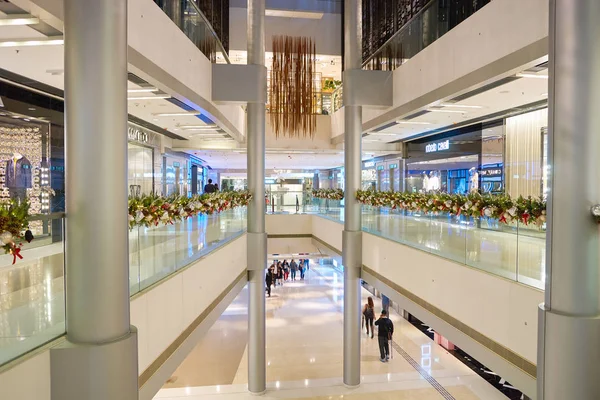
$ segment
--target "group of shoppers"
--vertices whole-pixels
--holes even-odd
[[[383,308],[379,317],[375,322],[375,312],[374,303],[372,297],[368,297],[368,302],[364,305],[362,313],[363,315],[362,322],[363,328],[366,324],[366,333],[373,338],[374,336],[374,326],[378,326],[378,341],[380,352],[380,362],[388,362],[390,358],[390,347],[388,343],[392,341],[392,337],[394,330],[394,326],[388,315],[388,308]]]
[[[280,261],[274,261],[272,265],[268,269],[266,275],[266,291],[269,297],[271,297],[271,286],[283,285],[283,283],[289,280],[295,281],[299,274],[300,280],[304,280],[306,271],[309,269],[309,259],[301,259],[297,262],[293,259],[288,263],[287,260]]]

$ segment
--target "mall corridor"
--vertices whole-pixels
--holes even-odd
[[[370,339],[363,330],[361,341],[361,356],[362,386],[354,390],[345,388],[342,382],[343,362],[342,358],[343,316],[343,274],[331,266],[313,265],[307,275],[305,281],[288,282],[275,288],[271,298],[267,298],[267,389],[266,398],[311,399],[429,400],[440,399],[473,400],[479,399],[492,400],[507,399],[484,380],[392,310],[391,317],[395,325],[393,358],[386,364],[379,362],[377,339]],[[245,288],[177,370],[155,398],[160,400],[205,399],[225,400],[256,398],[247,391],[247,292]],[[381,310],[381,299],[375,299],[376,313]],[[371,293],[362,289],[363,304]]]

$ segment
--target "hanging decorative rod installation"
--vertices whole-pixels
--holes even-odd
[[[315,71],[316,53],[316,45],[310,37],[273,36],[273,59],[270,79],[269,100],[270,108],[269,113],[271,126],[278,138],[280,134],[292,137],[309,136],[313,139],[316,128],[315,99],[313,76]]]

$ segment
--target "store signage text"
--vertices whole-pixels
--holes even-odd
[[[384,170],[384,166],[382,165],[378,166],[377,167],[378,172],[380,170]]]
[[[394,169],[398,168],[398,164],[390,164],[389,167],[390,169]]]
[[[484,169],[480,171],[480,174],[483,176],[502,176],[502,169],[500,168],[496,168],[492,169]]]
[[[369,162],[364,162],[364,168],[373,168],[375,166],[375,162],[373,161],[367,161]]]
[[[427,144],[425,150],[426,153],[430,153],[440,151],[449,150],[449,140],[445,140],[445,141],[434,143]]]
[[[133,127],[128,127],[128,140],[133,141],[135,141],[141,143],[148,143],[149,139],[148,134],[145,132]]]

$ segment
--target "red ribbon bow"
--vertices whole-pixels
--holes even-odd
[[[23,256],[19,253],[21,252],[21,248],[13,244],[11,249],[11,253],[13,256],[13,260],[12,264],[14,265],[16,262],[17,256],[19,259],[23,259]]]

